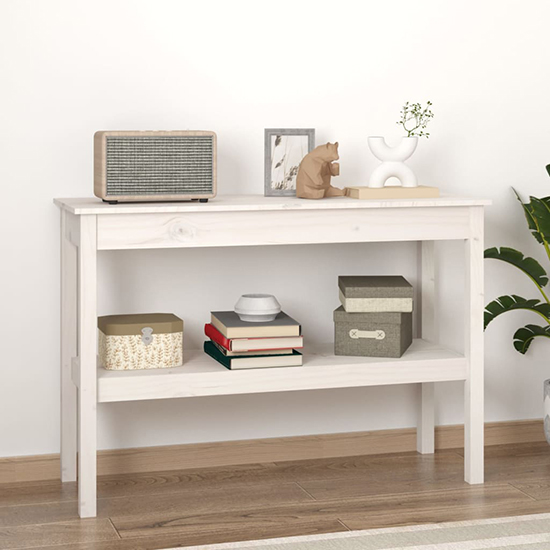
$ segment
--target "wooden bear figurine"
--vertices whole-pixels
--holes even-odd
[[[320,199],[326,197],[345,196],[345,190],[331,186],[331,176],[335,176],[339,175],[339,164],[331,161],[339,160],[338,149],[338,142],[333,144],[329,143],[319,146],[314,149],[304,157],[299,166],[296,183],[296,194],[298,198],[315,199]]]

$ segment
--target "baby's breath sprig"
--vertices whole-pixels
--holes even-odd
[[[426,106],[424,109],[420,103],[414,103],[406,102],[400,112],[401,118],[396,124],[401,125],[407,133],[407,137],[424,137],[429,138],[429,133],[425,131],[428,124],[434,115],[431,110],[432,102],[428,100]]]

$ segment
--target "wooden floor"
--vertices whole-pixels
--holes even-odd
[[[233,541],[321,533],[402,525],[550,512],[550,447],[544,443],[519,445],[486,448],[486,469],[487,483],[483,486],[469,486],[463,482],[463,459],[461,451],[442,451],[433,456],[423,456],[413,453],[261,464],[235,467],[102,477],[99,482],[98,519],[77,519],[76,485],[51,482],[0,485],[0,548],[42,548],[61,550],[147,550]]]

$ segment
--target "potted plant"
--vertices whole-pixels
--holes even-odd
[[[484,323],[485,329],[497,316],[510,311],[527,310],[532,312],[540,318],[541,324],[529,324],[518,329],[513,336],[513,346],[520,354],[525,354],[535,338],[550,338],[550,304],[549,291],[545,289],[549,281],[548,274],[540,263],[534,258],[526,257],[520,252],[512,248],[503,247],[499,248],[494,247],[486,250],[484,256],[488,259],[496,259],[514,266],[523,272],[532,281],[541,297],[529,299],[516,295],[504,295],[494,300],[487,305],[484,314]],[[537,242],[543,246],[547,256],[550,261],[550,197],[540,198],[530,197],[529,202],[524,203],[518,193],[514,190],[518,200],[522,205],[529,229]],[[544,426],[546,438],[550,444],[550,379],[544,382]],[[546,168],[550,175],[550,164]]]
[[[418,186],[416,177],[411,169],[403,163],[415,152],[419,137],[429,138],[430,133],[425,130],[434,115],[431,110],[432,102],[428,101],[425,108],[419,103],[406,102],[400,112],[401,116],[397,124],[401,126],[406,134],[401,140],[399,144],[393,147],[388,146],[383,136],[369,136],[368,141],[369,147],[374,156],[383,163],[373,171],[369,181],[369,187],[374,188],[384,187],[385,183],[390,176],[398,177],[404,187],[414,187]]]

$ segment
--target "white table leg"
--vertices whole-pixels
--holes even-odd
[[[417,427],[417,452],[423,454],[433,454],[435,449],[435,406],[434,395],[435,383],[422,383],[420,386],[420,403]]]
[[[61,214],[61,347],[60,351],[61,365],[61,392],[60,415],[61,427],[60,431],[61,445],[60,453],[61,463],[61,482],[75,482],[77,478],[77,390],[72,380],[71,371],[72,359],[77,356],[77,248],[70,239],[72,225],[78,224],[78,219],[62,209]]]
[[[484,220],[482,207],[474,207],[470,209],[471,215],[471,236],[466,242],[466,288],[465,329],[465,354],[468,361],[468,373],[465,385],[465,481],[471,484],[479,484],[484,482],[484,352],[483,329],[484,295],[484,268],[483,263],[484,241]]]
[[[97,422],[96,418],[97,400],[97,367],[96,363],[97,321],[97,225],[96,216],[84,215],[80,217],[79,276],[78,298],[79,302],[78,325],[79,363],[80,372],[79,379],[78,422],[78,501],[79,515],[83,518],[96,516],[97,458]]]
[[[419,303],[420,311],[420,328],[418,336],[435,343],[438,338],[436,315],[436,278],[435,245],[434,241],[425,241],[419,244],[419,262],[420,268],[419,279],[421,286],[421,295]],[[435,447],[435,406],[434,397],[435,383],[424,383],[420,385],[419,410],[417,425],[417,451],[422,454],[433,454]]]

